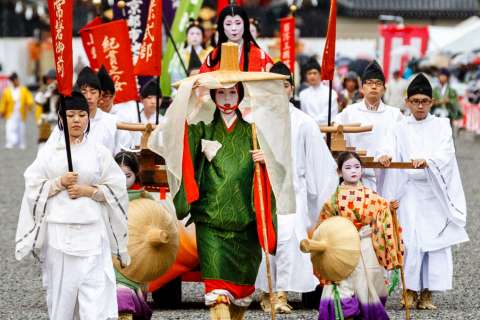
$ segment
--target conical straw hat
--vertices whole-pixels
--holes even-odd
[[[336,281],[340,281],[345,279],[351,274],[358,264],[360,256],[360,240],[358,232],[353,223],[349,220],[342,217],[336,216],[328,219],[321,223],[315,231],[311,240],[302,240],[300,249],[304,252],[310,252],[312,263],[316,273],[319,273],[321,278],[325,280]]]
[[[145,283],[156,279],[165,273],[175,261],[179,245],[179,240],[176,222],[172,214],[159,204],[153,200],[143,198],[134,200],[129,203],[128,217],[128,252],[131,258],[131,264],[127,267],[122,269],[117,258],[112,259],[116,269],[129,279],[141,283]]]
[[[269,80],[284,80],[288,78],[287,76],[268,72],[246,72],[240,71],[238,61],[238,54],[239,52],[237,44],[230,42],[222,44],[220,64],[219,70],[215,71],[198,74],[174,83],[173,86],[178,87],[184,82],[190,79],[194,79],[201,86],[212,81],[212,79],[228,87],[238,82]]]

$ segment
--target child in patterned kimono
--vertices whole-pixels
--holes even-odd
[[[127,278],[122,273],[115,269],[115,273],[117,285],[117,299],[119,316],[119,320],[127,320],[134,319],[149,320],[152,316],[152,311],[145,300],[146,284],[138,283]],[[122,151],[115,156],[115,160],[122,170],[126,178],[126,185],[128,193],[129,201],[144,198],[149,199],[153,199],[151,194],[144,190],[139,179],[139,163],[135,154],[131,152]]]
[[[335,319],[341,311],[345,319],[352,319],[356,318],[376,320],[389,319],[385,306],[387,295],[387,288],[385,282],[385,270],[393,270],[403,264],[403,243],[395,243],[393,221],[389,202],[379,196],[373,191],[365,187],[361,182],[362,168],[361,160],[357,154],[352,152],[344,152],[339,155],[337,161],[340,178],[340,184],[331,198],[324,206],[320,215],[319,223],[333,216],[340,216],[350,219],[358,229],[361,241],[361,255],[358,265],[350,276],[338,283],[325,285],[322,294],[319,310],[319,320],[326,320]],[[340,299],[341,310],[335,310],[335,296]]]

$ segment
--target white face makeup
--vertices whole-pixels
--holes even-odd
[[[120,167],[124,173],[126,177],[126,186],[128,190],[134,183],[136,178],[136,176],[135,175],[130,168],[124,165],[121,165]]]
[[[346,184],[355,184],[361,179],[362,173],[362,167],[360,162],[355,158],[351,158],[349,159],[343,163],[341,170],[341,176]]]
[[[227,36],[228,40],[232,42],[239,43],[241,42],[243,38],[244,28],[244,23],[242,19],[239,15],[234,15],[236,16],[227,16],[225,19],[223,24],[224,28],[225,35]]]
[[[216,90],[215,95],[216,104],[217,104],[221,112],[225,113],[226,114],[230,114],[234,112],[238,103],[239,98],[237,89],[234,85],[234,87],[228,88],[221,88]]]
[[[188,32],[187,35],[187,41],[188,45],[190,45],[194,47],[201,45],[203,40],[203,35],[200,29],[196,27],[191,27]]]

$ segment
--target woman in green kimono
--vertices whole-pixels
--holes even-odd
[[[195,223],[201,270],[205,286],[205,300],[210,309],[212,319],[242,319],[246,309],[251,302],[256,278],[261,260],[261,250],[258,231],[261,231],[258,225],[259,217],[257,185],[254,181],[254,173],[255,161],[264,166],[264,156],[261,150],[252,151],[252,129],[250,124],[244,121],[238,107],[243,97],[243,87],[241,82],[232,87],[211,90],[210,94],[216,105],[213,121],[206,125],[204,121],[187,126],[185,133],[185,143],[183,163],[191,163],[194,181],[184,178],[189,175],[184,171],[182,186],[174,199],[178,218],[183,220],[190,212],[191,220]],[[268,178],[265,174],[262,178],[262,188],[268,197],[264,197],[268,237],[268,250],[275,251],[275,234],[272,221],[275,217],[270,198],[270,187]]]

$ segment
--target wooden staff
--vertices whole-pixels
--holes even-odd
[[[407,291],[405,282],[405,278],[403,266],[402,264],[399,268],[400,268],[402,285],[402,295],[404,300],[405,306],[406,320],[410,320],[410,307],[407,298]],[[395,208],[391,208],[392,219],[393,221],[394,235],[395,241],[397,245],[397,251],[399,251],[400,247],[400,236],[398,232],[399,228],[398,227],[398,223],[396,210]]]
[[[255,162],[255,174],[257,181],[258,185],[258,189],[260,201],[261,219],[262,224],[263,244],[264,242],[263,250],[265,255],[266,261],[267,276],[268,282],[270,303],[271,307],[271,319],[275,320],[275,311],[272,280],[270,261],[268,249],[268,240],[266,224],[264,200],[263,195],[263,191],[261,177],[261,172],[260,163]],[[258,150],[257,137],[256,127],[255,122],[251,124],[252,131],[253,151]]]

